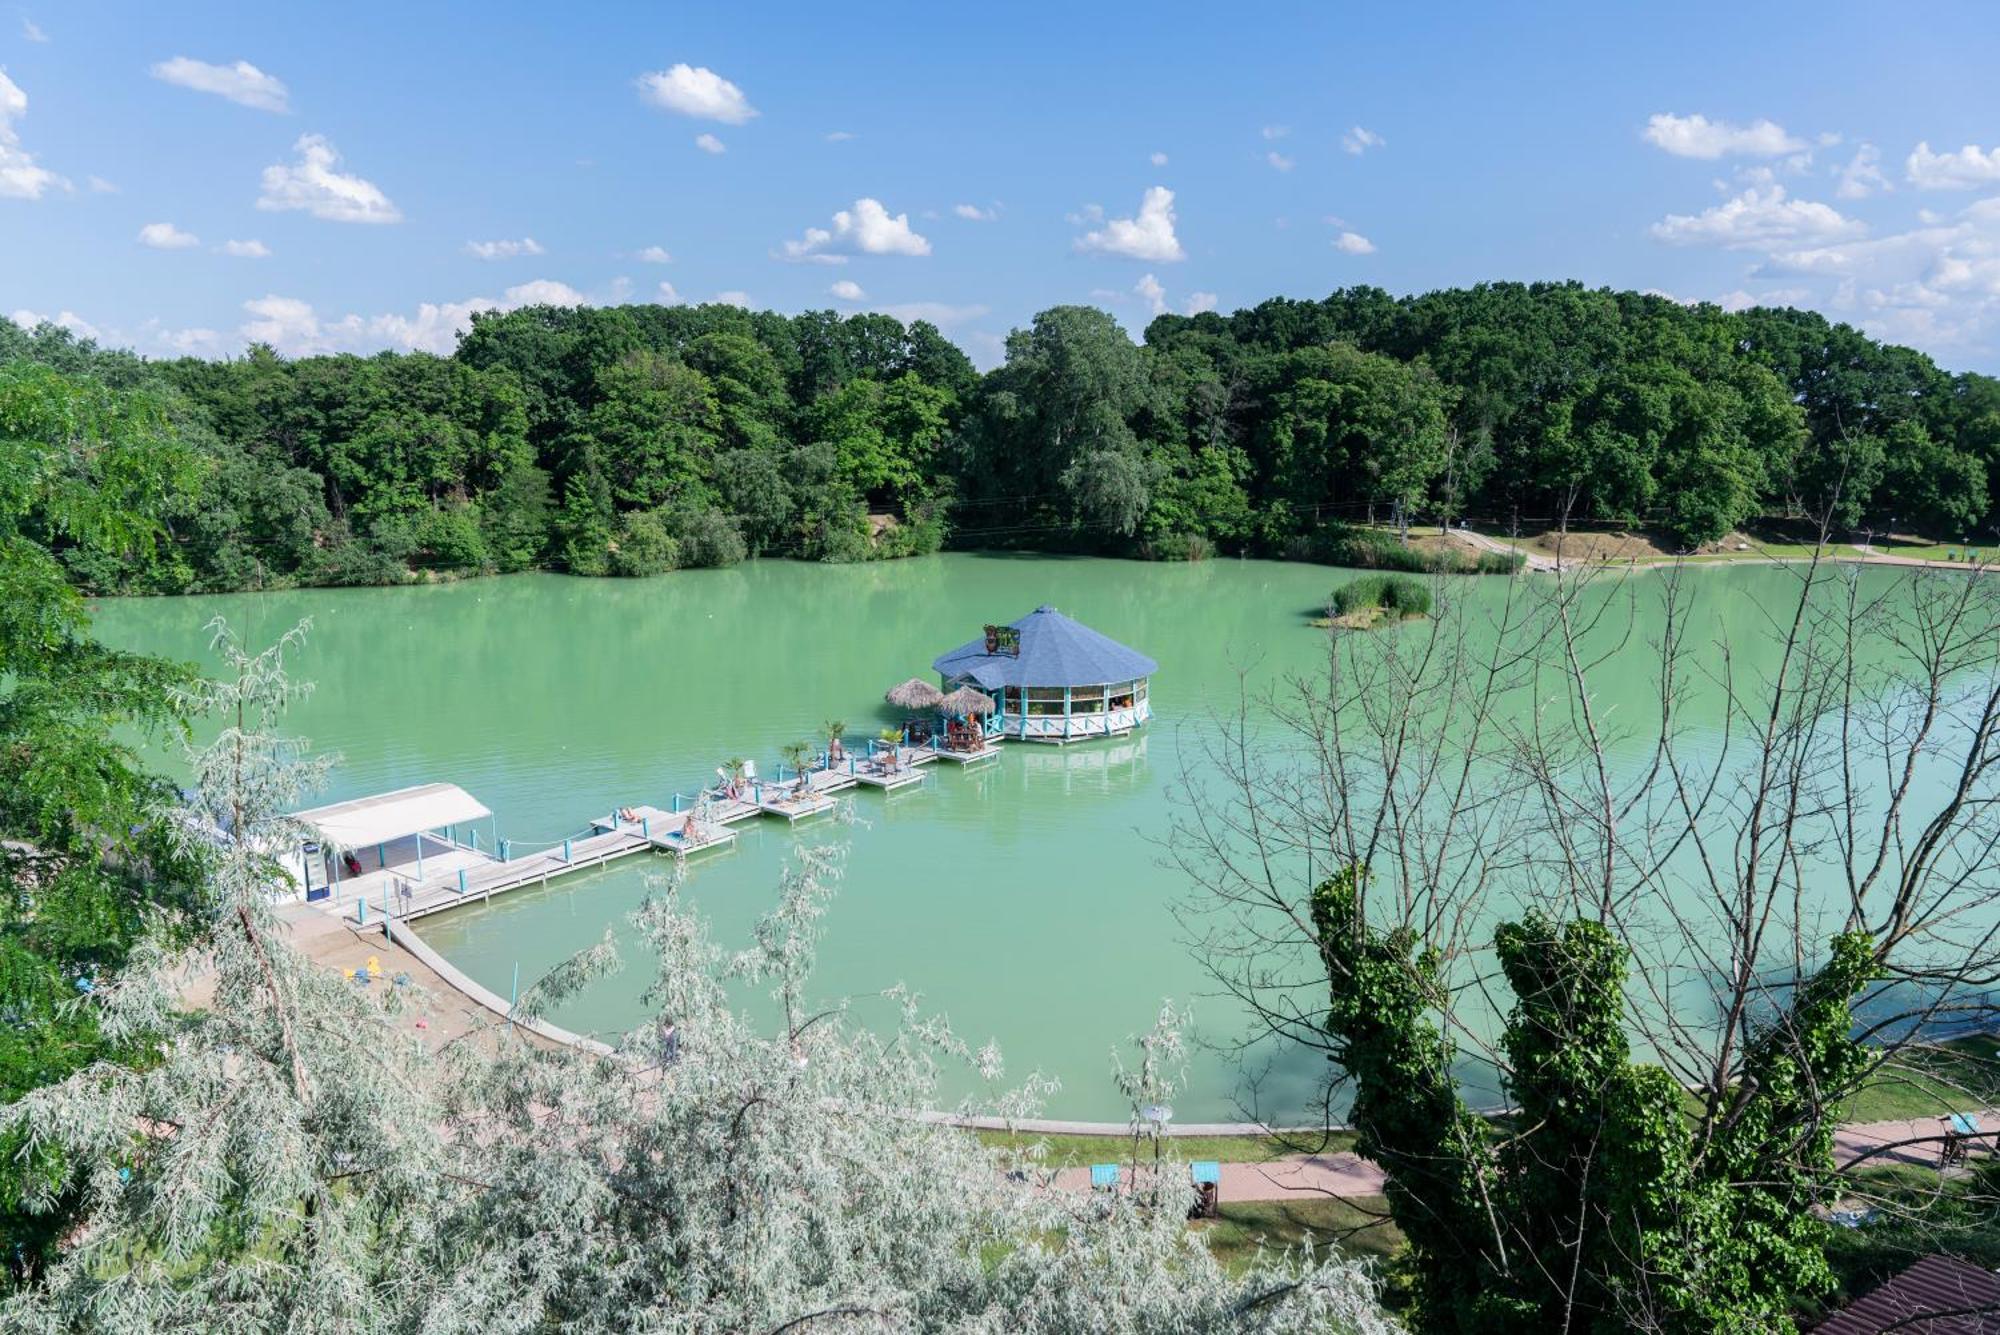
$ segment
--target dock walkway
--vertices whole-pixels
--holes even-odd
[[[498,854],[452,844],[448,861],[432,857],[424,874],[414,876],[393,865],[371,873],[361,893],[325,907],[360,926],[373,926],[385,911],[395,919],[413,919],[467,905],[642,852],[666,852],[683,858],[730,849],[739,837],[731,827],[758,815],[780,816],[792,824],[836,809],[835,793],[864,786],[889,793],[924,782],[922,767],[942,757],[965,764],[998,756],[1001,748],[990,743],[980,752],[950,752],[934,742],[923,746],[870,744],[866,751],[822,762],[801,775],[780,768],[777,779],[745,779],[729,788],[671,795],[668,806],[633,805],[593,819],[586,830],[537,850],[516,854],[505,840]]]

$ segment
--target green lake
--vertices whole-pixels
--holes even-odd
[[[889,1013],[875,993],[905,983],[973,1045],[997,1041],[1011,1082],[1036,1068],[1061,1080],[1050,1115],[1122,1119],[1126,1112],[1109,1079],[1110,1050],[1149,1025],[1163,998],[1192,1005],[1200,1034],[1221,1045],[1241,1032],[1241,1016],[1207,981],[1170,908],[1190,888],[1159,847],[1183,786],[1182,761],[1213,710],[1234,707],[1242,680],[1256,688],[1324,662],[1325,640],[1306,620],[1344,574],[1315,566],[1228,560],[1190,564],[953,554],[852,567],[767,561],[638,581],[522,576],[429,586],[98,602],[97,629],[107,642],[206,662],[203,623],[222,613],[256,646],[310,615],[314,629],[295,671],[318,689],[291,717],[291,730],[341,759],[324,801],[434,780],[459,783],[495,811],[499,833],[524,844],[559,838],[613,807],[695,790],[727,756],[752,756],[770,774],[781,746],[843,718],[857,738],[896,718],[881,693],[978,631],[1047,603],[1157,659],[1151,727],[1129,738],[1059,747],[1011,743],[998,761],[968,773],[940,763],[923,786],[891,795],[850,793],[854,822],[748,822],[734,850],[694,861],[686,888],[725,945],[740,945],[771,899],[787,853],[802,840],[846,842],[848,871],[829,916],[816,987],[824,997],[851,997],[858,1019]],[[501,995],[611,930],[630,939],[626,918],[665,863],[643,857],[421,921],[423,937]],[[1787,570],[1739,567],[1695,572],[1694,639],[1755,652],[1769,607],[1795,587]],[[1182,1121],[1236,1119],[1246,1087],[1234,1057],[1197,1046],[1177,1113]],[[634,1019],[650,971],[637,961],[551,1017],[571,1029],[612,1034]],[[1265,1115],[1296,1114],[1320,1069],[1317,1059],[1280,1057],[1259,1091]],[[1654,675],[1648,667],[1609,680],[1604,704],[1643,709]],[[1507,580],[1461,580],[1462,597],[1498,600]],[[1638,597],[1634,646],[1647,646],[1654,600]],[[949,1096],[974,1092],[965,1079],[946,1083]]]

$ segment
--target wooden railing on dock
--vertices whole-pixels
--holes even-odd
[[[868,742],[864,751],[835,760],[823,755],[818,765],[800,774],[779,766],[777,780],[743,779],[728,788],[691,795],[673,794],[666,809],[653,806],[622,807],[610,815],[594,819],[587,831],[518,855],[511,840],[501,840],[497,856],[472,847],[479,860],[421,879],[392,874],[378,904],[359,897],[338,909],[364,927],[380,922],[385,914],[395,919],[415,918],[489,900],[496,895],[651,850],[687,857],[732,848],[738,836],[731,826],[761,814],[781,816],[792,822],[831,811],[837,805],[831,794],[864,785],[891,792],[922,781],[921,767],[941,758],[967,763],[996,757],[1001,749],[990,741],[978,751],[955,751],[935,739],[923,745]]]

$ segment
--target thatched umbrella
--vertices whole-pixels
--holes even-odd
[[[997,711],[998,706],[992,697],[970,686],[964,686],[942,697],[937,706],[942,712],[956,716],[968,716],[992,714]]]
[[[936,708],[945,697],[939,689],[923,679],[912,678],[890,689],[885,696],[887,703],[902,709],[913,711],[922,711]]]

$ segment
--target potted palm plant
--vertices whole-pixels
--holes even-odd
[[[807,741],[801,740],[786,744],[780,750],[781,757],[787,769],[791,770],[796,777],[798,791],[803,794],[809,782],[807,765],[814,751],[812,744]]]
[[[831,720],[825,723],[824,728],[827,738],[827,752],[829,765],[836,765],[845,760],[843,740],[847,727],[846,722],[839,720]]]

